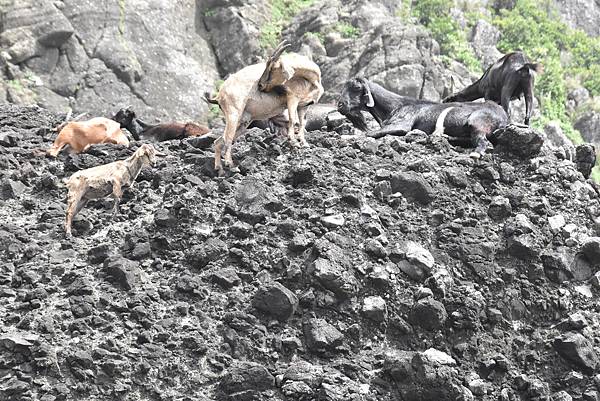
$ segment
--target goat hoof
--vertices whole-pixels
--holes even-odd
[[[308,142],[304,140],[304,141],[301,142],[301,147],[304,148],[308,148],[309,146]]]
[[[471,152],[469,156],[471,158],[475,160],[476,160],[480,159],[482,155],[480,154],[482,153],[476,152]]]

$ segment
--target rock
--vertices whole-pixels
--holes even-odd
[[[509,254],[519,259],[526,260],[531,260],[536,259],[539,255],[539,247],[533,236],[530,234],[526,234],[510,237],[507,241]]]
[[[294,293],[276,281],[271,283],[262,285],[253,297],[252,303],[255,308],[267,314],[273,315],[280,320],[285,321],[292,317],[298,305],[298,300]]]
[[[573,127],[581,133],[581,135],[586,142],[593,143],[600,143],[600,139],[599,135],[600,129],[600,113],[589,111],[582,114],[575,122]]]
[[[237,273],[235,269],[230,267],[225,268],[220,268],[213,272],[211,276],[211,280],[215,283],[223,287],[224,288],[229,289],[234,287],[240,284],[241,280]]]
[[[392,175],[390,180],[391,188],[393,193],[400,192],[404,197],[410,201],[419,203],[423,205],[426,205],[432,202],[435,197],[435,192],[428,182],[424,179],[422,175],[415,172],[409,171],[407,172],[402,172]]]
[[[313,275],[318,281],[324,287],[333,292],[337,295],[344,298],[355,294],[358,290],[359,284],[354,275],[336,262],[328,260],[324,258],[319,258],[314,261],[312,267]]]
[[[383,368],[385,372],[389,374],[394,380],[401,383],[411,381],[414,373],[412,363],[414,357],[419,353],[412,351],[406,351],[394,349],[386,351]]]
[[[307,165],[296,165],[292,167],[288,176],[288,180],[291,182],[294,187],[296,187],[302,184],[306,184],[312,182],[315,178],[313,170],[311,166]]]
[[[3,200],[14,199],[19,198],[27,188],[24,184],[19,181],[15,181],[10,179],[4,179],[1,184],[1,194]]]
[[[226,371],[222,376],[219,383],[219,387],[225,394],[234,396],[239,399],[256,399],[260,392],[268,390],[274,387],[275,383],[275,379],[267,369],[261,364],[243,361],[235,361]]]
[[[470,42],[477,56],[481,61],[483,66],[489,66],[496,62],[503,55],[497,50],[496,45],[500,38],[500,31],[488,22],[480,18],[472,29]]]
[[[446,353],[438,350],[434,348],[430,348],[425,351],[418,353],[419,364],[424,364],[432,366],[456,366],[457,364],[456,360]]]
[[[165,228],[171,228],[177,226],[177,220],[175,216],[167,209],[160,209],[155,212],[154,217],[154,221],[157,226]]]
[[[342,344],[344,336],[340,331],[323,319],[312,318],[305,322],[303,326],[304,335],[307,347],[310,351],[318,353],[335,350],[335,348]]]
[[[104,262],[104,260],[108,258],[111,254],[113,250],[110,244],[104,243],[91,248],[88,251],[88,258],[90,262],[95,264]]]
[[[505,235],[510,236],[515,235],[528,234],[534,232],[534,226],[526,215],[519,213],[513,218],[509,220],[505,223],[504,230]]]
[[[559,355],[576,368],[587,374],[590,374],[596,370],[600,364],[600,359],[591,342],[581,334],[572,332],[568,332],[554,339],[553,344],[555,350],[557,351]]]
[[[114,256],[104,260],[104,268],[109,276],[110,276],[124,289],[128,291],[138,286],[141,282],[141,271],[139,268],[137,263],[119,256]]]
[[[581,251],[586,258],[592,265],[596,266],[600,266],[600,237],[590,237],[582,244]]]
[[[575,162],[577,169],[585,178],[589,178],[591,174],[592,170],[596,164],[597,157],[595,148],[593,144],[586,143],[576,146]]]
[[[431,298],[426,298],[418,301],[412,308],[410,312],[410,320],[413,325],[416,325],[426,330],[431,331],[437,330],[443,327],[447,318],[447,311],[442,303]]]
[[[397,261],[399,268],[412,279],[416,281],[422,281],[429,275],[434,264],[434,259],[430,252],[419,244],[412,241],[407,241],[395,252],[390,255],[391,258],[403,258],[404,260]]]
[[[512,124],[497,130],[491,135],[490,139],[494,145],[498,147],[499,149],[523,158],[531,158],[539,153],[544,142],[544,137],[534,129],[526,127],[522,127]]]
[[[384,322],[387,318],[387,308],[386,303],[384,299],[378,296],[370,296],[363,299],[362,313],[368,318],[377,322]]]
[[[184,141],[190,145],[196,148],[201,149],[209,149],[217,138],[220,136],[213,132],[200,136],[188,138]]]
[[[493,199],[488,208],[488,215],[494,220],[499,221],[509,217],[512,212],[512,208],[509,200],[504,197],[498,196]]]
[[[554,393],[551,397],[551,401],[571,401],[574,399],[565,391],[559,391],[561,392]]]
[[[554,216],[548,217],[548,221],[549,227],[552,233],[554,234],[558,234],[562,228],[566,225],[566,222],[564,216],[560,215],[556,215]]]
[[[340,215],[333,215],[323,216],[321,219],[321,223],[326,227],[331,228],[335,228],[342,227],[345,223],[345,219],[343,215],[339,214]]]
[[[564,133],[558,121],[549,121],[544,128],[544,131],[546,135],[548,143],[556,147],[572,146],[572,143]]]

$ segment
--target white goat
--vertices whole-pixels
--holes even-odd
[[[279,72],[272,73],[271,77],[276,79],[265,80],[266,84],[272,86],[271,82],[277,83],[270,92],[262,92],[259,88],[259,80],[272,68],[277,67],[276,62],[285,48],[281,44],[270,58],[268,63],[260,63],[246,67],[229,77],[222,85],[215,99],[211,99],[206,93],[205,97],[208,102],[219,105],[225,116],[226,124],[223,136],[215,142],[215,169],[222,175],[221,154],[223,147],[225,148],[225,166],[232,169],[233,163],[231,152],[231,148],[235,139],[242,135],[249,124],[256,120],[265,120],[279,115],[288,109],[290,116],[290,122],[288,126],[288,135],[292,146],[306,145],[304,134],[305,116],[308,106],[317,102],[323,93],[323,89],[320,83],[320,71],[318,66],[306,66],[306,70],[296,69],[307,76],[310,69],[316,67],[318,86],[303,77],[294,76],[284,80],[283,84],[279,85]],[[299,134],[300,143],[295,137],[295,126],[299,127]]]
[[[112,196],[115,200],[113,210],[113,219],[117,212],[119,203],[123,193],[123,187],[131,187],[143,167],[154,164],[156,156],[164,155],[156,151],[152,145],[144,144],[127,159],[79,171],[75,173],[65,182],[68,189],[68,200],[65,229],[66,235],[70,238],[72,221],[76,214],[80,212],[89,200]]]

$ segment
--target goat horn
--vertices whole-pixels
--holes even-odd
[[[281,55],[287,48],[291,47],[291,44],[284,40],[278,46],[275,50],[270,58],[270,60],[277,60]]]

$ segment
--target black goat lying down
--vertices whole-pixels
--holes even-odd
[[[526,110],[525,124],[529,124],[533,108],[533,93],[536,73],[542,73],[543,69],[542,65],[538,63],[530,63],[526,57],[522,52],[513,52],[506,55],[488,68],[480,79],[471,85],[459,92],[444,99],[443,103],[452,102],[463,102],[476,100],[482,98],[493,101],[501,105],[509,117],[510,115],[509,107],[511,100],[519,98],[523,95],[525,96]]]
[[[368,111],[377,121],[382,128],[366,135],[377,138],[387,135],[395,135],[402,136],[414,129],[418,129],[430,134],[441,129],[444,133],[462,144],[469,142],[476,148],[473,157],[479,157],[485,153],[487,147],[491,145],[488,138],[493,131],[508,124],[508,117],[502,108],[493,102],[475,103],[439,103],[400,96],[383,88],[379,85],[362,78],[357,78],[347,81],[343,89],[338,102],[338,111],[344,115],[359,129],[367,132],[367,126],[361,111]]]
[[[145,123],[136,116],[135,112],[129,109],[120,109],[112,119],[119,123],[122,128],[126,128],[132,135],[135,140],[140,140],[140,136],[147,138],[151,138],[159,142],[176,139],[182,139],[188,137],[204,135],[211,130],[207,127],[193,123],[170,123],[153,125]]]

